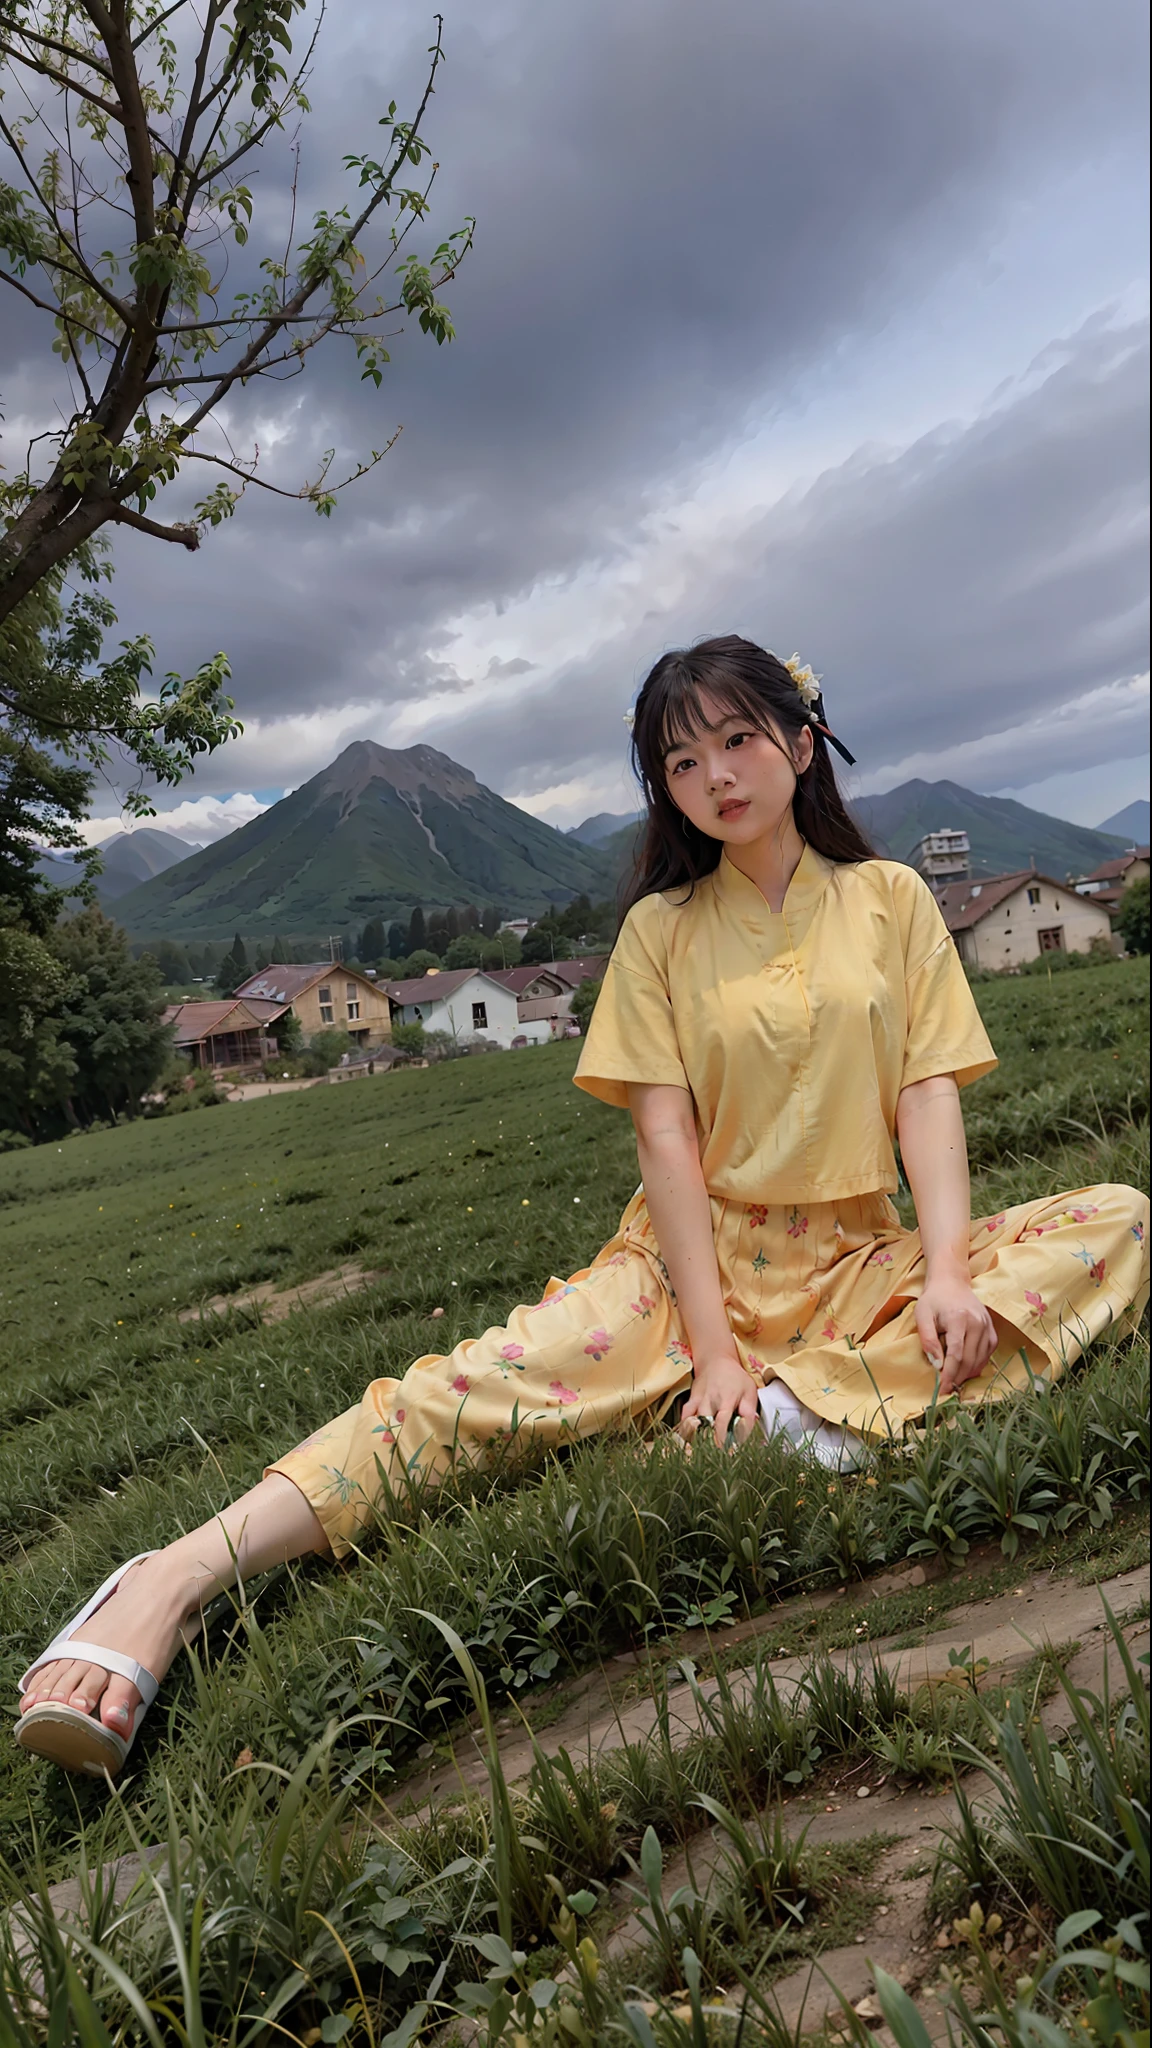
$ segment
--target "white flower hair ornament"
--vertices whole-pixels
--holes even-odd
[[[636,714],[634,709],[630,709],[623,714],[623,721],[631,733],[635,726]]]
[[[809,710],[815,711],[819,704],[821,694],[820,685],[822,679],[813,672],[810,664],[802,664],[798,653],[794,652],[783,664],[790,675],[798,691]]]
[[[809,724],[821,733],[848,765],[855,765],[855,758],[830,730],[825,721],[821,684],[822,678],[815,674],[810,664],[802,663],[799,654],[795,652],[781,664],[788,672],[804,704]]]

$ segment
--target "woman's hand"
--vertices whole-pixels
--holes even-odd
[[[698,1361],[694,1367],[693,1383],[678,1425],[678,1432],[685,1441],[690,1441],[705,1418],[711,1418],[715,1441],[722,1446],[726,1443],[730,1426],[735,1420],[737,1441],[743,1440],[756,1418],[758,1410],[758,1385],[742,1367],[733,1350]]]
[[[916,1323],[925,1354],[940,1375],[941,1398],[954,1394],[964,1382],[981,1374],[995,1350],[998,1335],[991,1314],[975,1294],[966,1273],[928,1278],[916,1306]]]

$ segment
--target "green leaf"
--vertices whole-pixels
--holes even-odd
[[[1056,1930],[1056,1942],[1058,1950],[1064,1950],[1073,1942],[1078,1940],[1102,1918],[1098,1910],[1087,1909],[1075,1913],[1067,1917]]]
[[[914,2003],[898,1982],[879,1966],[872,1964],[872,1970],[877,1996],[886,2021],[896,2038],[899,2048],[933,2048],[931,2037],[923,2020]]]
[[[640,1857],[641,1871],[651,1900],[655,1903],[660,1897],[663,1873],[662,1854],[658,1836],[650,1825],[646,1830],[641,1844]]]

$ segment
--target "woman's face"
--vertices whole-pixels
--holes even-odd
[[[806,728],[790,748],[782,732],[767,733],[752,726],[704,692],[700,696],[708,727],[688,742],[674,746],[665,757],[665,781],[676,805],[703,834],[731,845],[748,845],[777,833],[790,814],[796,779],[812,759],[813,738]]]

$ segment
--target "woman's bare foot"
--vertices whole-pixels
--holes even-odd
[[[183,1644],[191,1641],[201,1627],[198,1582],[189,1579],[184,1565],[161,1552],[131,1567],[110,1597],[76,1633],[86,1641],[128,1655],[161,1680]],[[20,1701],[21,1714],[51,1699],[90,1714],[98,1706],[100,1720],[117,1734],[127,1735],[141,1695],[133,1683],[88,1661],[63,1658],[34,1672]]]

